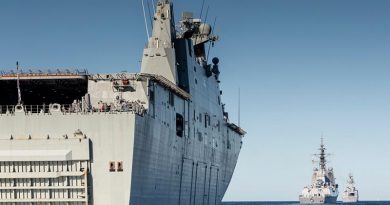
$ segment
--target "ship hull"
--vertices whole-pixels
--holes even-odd
[[[329,196],[321,197],[316,196],[318,197],[301,197],[299,198],[300,204],[323,204],[332,203],[336,203],[337,199],[337,196]]]
[[[343,197],[342,201],[344,202],[342,203],[354,203],[358,202],[358,198],[356,197]]]
[[[193,29],[207,24],[188,19],[191,15],[183,15],[182,25],[191,28],[191,32],[198,30],[192,38],[178,35],[185,30],[176,30],[173,16],[172,5],[169,0],[157,2],[152,35],[142,57],[141,73],[120,73],[87,75],[78,72],[54,73],[10,73],[0,74],[0,87],[5,88],[0,99],[0,204],[15,204],[102,205],[152,205],[156,204],[171,205],[215,205],[220,204],[232,177],[246,132],[241,128],[230,121],[221,98],[222,92],[219,86],[218,57],[212,60],[213,66],[207,63],[205,43],[212,43],[219,38],[200,29]],[[16,86],[22,94],[16,95]],[[197,41],[200,35],[203,42]]]
[[[349,191],[344,192],[342,198],[343,203],[354,203],[358,202],[359,195],[358,197],[358,192],[357,190],[353,192],[347,192]]]
[[[163,204],[186,204],[190,205],[207,204],[211,205],[220,204],[231,179],[241,147],[241,136],[222,128],[219,136],[215,130],[215,143],[219,146],[213,146],[214,138],[204,136],[200,137],[188,132],[181,137],[176,135],[176,130],[170,126],[163,126],[157,115],[153,116],[148,115],[142,116],[130,112],[96,113],[63,113],[59,112],[50,114],[30,113],[0,114],[0,151],[0,168],[2,173],[0,177],[0,203],[20,204],[41,201],[48,203],[92,205],[121,204],[140,205]],[[25,187],[26,181],[22,179],[26,178],[38,178],[28,182],[30,187]],[[163,119],[169,125],[174,123],[167,117]],[[17,173],[10,173],[15,168]]]
[[[137,118],[135,129],[134,158],[132,173],[132,186],[130,205],[137,205],[171,204],[190,205],[199,205],[203,204],[214,205],[220,204],[229,184],[235,168],[241,144],[238,140],[230,149],[210,147],[210,139],[199,139],[191,135],[180,137],[176,136],[175,130],[165,126],[157,126],[152,118],[147,116],[143,118]],[[220,135],[220,139],[227,136]]]

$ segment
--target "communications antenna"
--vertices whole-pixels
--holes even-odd
[[[146,16],[145,8],[144,4],[144,0],[141,0],[142,7],[143,9],[144,21],[147,35],[147,39],[149,42],[149,36],[150,38],[148,27]]]
[[[239,86],[238,93],[238,125],[240,128],[240,108],[241,106],[240,107],[241,101],[240,97],[241,99],[240,94],[240,88]]]
[[[17,76],[17,82],[18,98],[18,103],[16,104],[20,105],[22,104],[21,95],[20,84],[19,80],[20,82],[19,75],[19,64],[17,60],[16,65],[17,74],[16,72]]]

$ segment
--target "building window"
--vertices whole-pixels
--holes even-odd
[[[183,137],[184,127],[184,120],[182,115],[178,113],[176,113],[176,133],[178,137]]]

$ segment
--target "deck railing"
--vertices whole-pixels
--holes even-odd
[[[109,113],[128,112],[132,112],[141,115],[145,115],[146,111],[145,107],[139,102],[127,102],[119,105],[108,104],[104,103],[98,105],[98,107],[94,107],[81,104],[83,103],[63,104],[53,104],[31,105],[0,105],[0,115],[8,114],[12,115],[16,113],[33,114],[46,114],[61,113],[65,114],[78,113]]]

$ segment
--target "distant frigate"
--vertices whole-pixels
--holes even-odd
[[[314,172],[312,176],[312,184],[304,188],[302,192],[299,196],[299,200],[301,204],[317,204],[332,203],[336,203],[338,195],[338,184],[335,183],[335,178],[334,173],[332,168],[327,168],[327,164],[326,155],[325,151],[326,149],[323,142],[323,139],[321,139],[320,152],[317,156],[319,157],[319,162],[318,167],[314,167]]]
[[[0,76],[0,204],[20,205],[24,204],[73,205],[153,205],[211,205],[220,204],[232,177],[242,145],[242,141],[245,131],[230,121],[221,99],[219,58],[208,59],[208,45],[218,40],[217,36],[213,35],[211,26],[187,12],[183,13],[180,26],[175,27],[173,7],[169,0],[158,0],[153,19],[153,30],[143,54],[140,73],[131,73],[89,74],[83,71],[58,70],[44,71],[23,71],[18,68],[14,71],[1,71]]]
[[[347,181],[347,183],[345,191],[343,193],[342,197],[342,201],[345,203],[353,203],[358,202],[359,198],[359,194],[358,191],[355,186],[355,182],[353,177],[352,174],[349,174]]]

